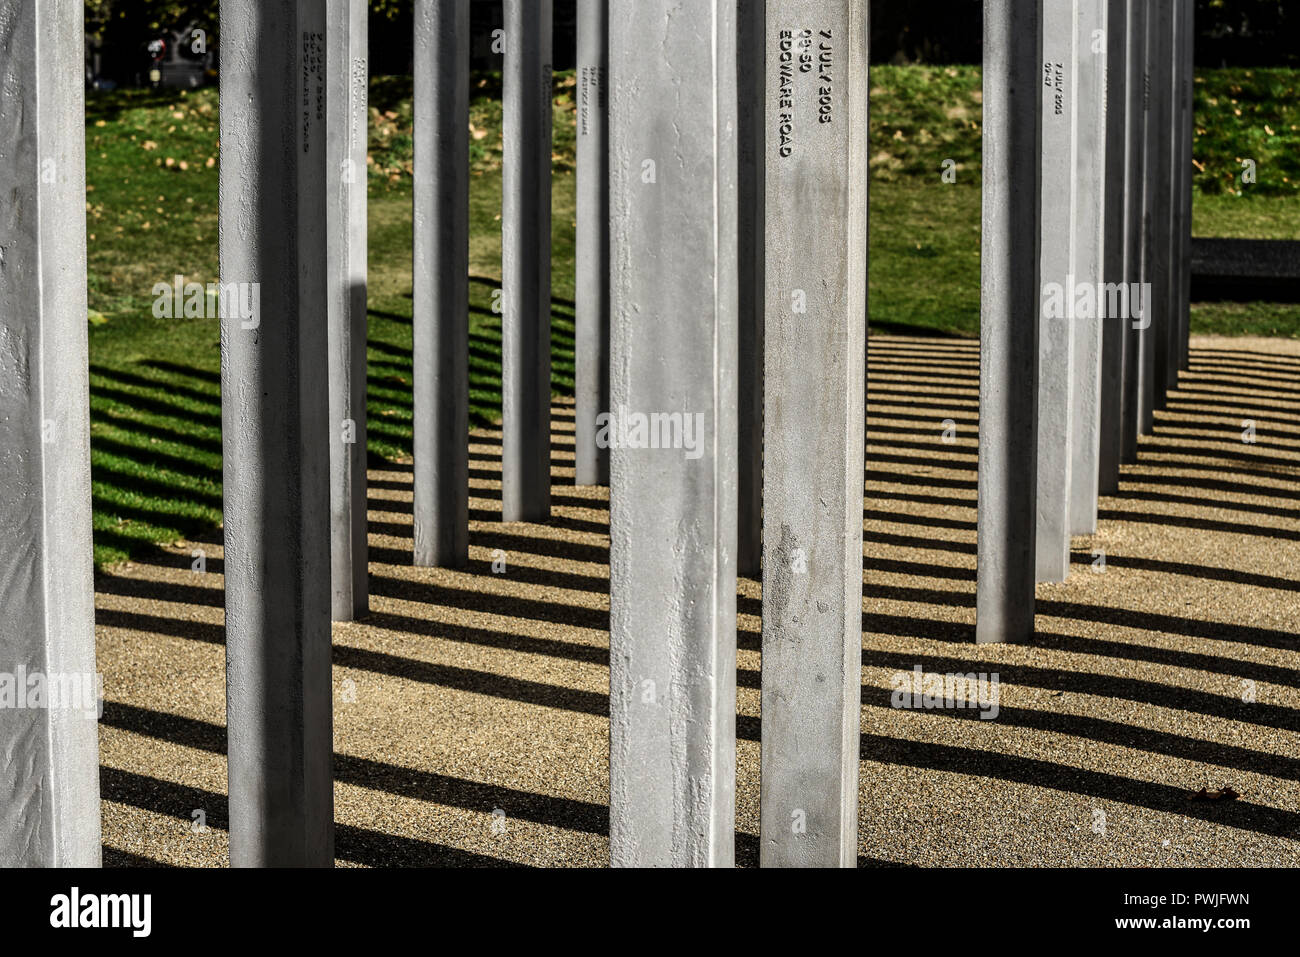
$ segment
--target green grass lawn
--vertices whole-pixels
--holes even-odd
[[[87,151],[93,495],[96,564],[119,562],[148,545],[196,536],[215,527],[222,516],[218,325],[214,320],[153,318],[151,287],[180,273],[189,282],[217,279],[217,97],[213,89],[190,93],[133,91],[88,96]],[[981,83],[978,68],[877,67],[872,70],[870,311],[874,330],[972,336],[978,332]],[[1197,163],[1194,233],[1203,235],[1300,238],[1300,75],[1292,71],[1210,71],[1197,79]],[[409,78],[375,78],[371,87],[369,303],[369,451],[377,459],[408,460],[411,446],[411,138]],[[474,425],[500,418],[500,323],[490,306],[500,278],[500,76],[487,73],[474,77],[471,113],[471,411]],[[553,196],[553,390],[571,394],[573,386],[574,86],[572,73],[556,76]],[[1193,317],[1194,331],[1300,336],[1300,308],[1267,304],[1197,304]],[[1256,160],[1258,183],[1240,185],[1241,157]],[[953,160],[956,183],[942,182],[944,160]]]
[[[871,112],[871,222],[870,315],[874,330],[906,332],[929,328],[969,337],[978,333],[981,152],[979,134],[982,100],[978,67],[872,67]],[[1260,70],[1204,70],[1197,78],[1193,234],[1204,236],[1300,239],[1300,71]],[[1265,303],[1198,303],[1193,306],[1192,329],[1200,333],[1300,336],[1300,306]],[[1241,184],[1242,158],[1256,161],[1256,183]],[[941,172],[949,159],[957,182],[944,183]]]

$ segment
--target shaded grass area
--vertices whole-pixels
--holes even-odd
[[[119,563],[151,545],[196,537],[221,522],[220,327],[215,319],[161,319],[153,317],[154,285],[180,276],[200,284],[217,280],[217,98],[214,89],[193,92],[130,91],[87,99],[88,236],[92,319],[90,327],[92,476],[96,565]],[[410,461],[412,439],[410,78],[376,78],[372,97],[369,177],[368,450],[373,460]],[[493,311],[493,293],[500,285],[501,164],[499,75],[477,77],[471,113],[471,214],[470,425],[485,425],[500,418],[501,317]],[[556,76],[556,160],[553,179],[553,249],[552,388],[559,394],[573,393],[574,112],[572,74]]]
[[[90,301],[92,452],[96,564],[119,562],[149,545],[197,536],[220,523],[221,471],[218,326],[215,320],[153,318],[153,287],[178,275],[201,284],[217,279],[217,92],[123,91],[87,97],[87,206]],[[980,73],[976,67],[872,67],[870,313],[877,332],[974,336],[978,332],[980,209]],[[1209,71],[1198,79],[1197,158],[1207,169],[1197,177],[1195,232],[1202,235],[1300,238],[1296,78],[1289,71]],[[411,78],[381,77],[372,80],[369,149],[369,454],[378,460],[408,460],[411,452]],[[476,74],[471,84],[471,424],[500,419],[500,316],[493,311],[493,293],[500,284],[501,114],[499,73]],[[576,110],[573,73],[561,73],[554,86],[552,388],[559,395],[573,391],[574,146]],[[1300,307],[1249,303],[1196,305],[1193,331],[1300,336]],[[1257,164],[1258,184],[1229,192],[1225,177],[1247,146]],[[941,177],[951,167],[955,182]]]
[[[216,362],[207,367],[193,364],[192,357],[170,350],[159,356],[109,365],[96,360],[92,349],[90,380],[93,527],[96,564],[122,560],[150,545],[193,536],[212,528],[221,521],[221,433],[219,377]],[[201,335],[212,330],[194,330]]]

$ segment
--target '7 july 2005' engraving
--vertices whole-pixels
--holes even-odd
[[[832,30],[820,30],[815,37],[812,29],[797,30],[781,30],[778,37],[776,107],[776,140],[778,154],[784,159],[794,154],[796,127],[794,109],[794,88],[797,75],[809,76],[816,84],[817,123],[830,124],[834,119],[833,96],[834,89],[833,80],[834,52]]]

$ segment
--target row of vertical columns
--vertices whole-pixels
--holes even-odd
[[[852,863],[856,839],[866,255],[866,6],[790,0],[760,29],[745,21],[754,61],[739,69],[736,4],[715,3],[693,24],[622,4],[621,117],[611,148],[621,213],[614,239],[612,407],[677,410],[702,420],[702,455],[655,457],[624,447],[613,456],[613,577],[663,583],[640,596],[616,589],[614,611],[615,861],[729,864],[733,854],[737,382],[741,285],[748,287],[750,353],[757,367],[761,303],[770,301],[778,334],[763,355],[785,382],[800,363],[832,370],[836,387],[808,400],[787,385],[767,396],[771,523],[768,685],[792,690],[785,704],[771,704],[762,813],[774,838],[766,863]],[[329,865],[333,857],[329,619],[365,614],[365,6],[355,0],[303,0],[275,6],[224,0],[220,259],[231,862],[236,866]],[[56,52],[79,7],[53,1],[29,15],[5,16],[0,43],[45,82],[3,92],[9,125],[37,115],[36,157],[14,166],[22,250],[43,248],[39,263],[6,257],[3,319],[26,392],[4,392],[8,423],[41,427],[44,445],[27,489],[66,531],[19,527],[36,547],[21,597],[52,632],[4,641],[35,664],[92,667],[84,294],[84,245],[45,241],[82,214],[81,88]],[[416,360],[419,451],[444,450],[463,437],[464,284],[464,238],[467,5],[447,2],[417,9],[418,186],[416,196]],[[549,280],[536,244],[548,235],[549,89],[548,11],[521,4],[508,7],[507,145],[506,328],[508,420],[548,410]],[[56,713],[43,728],[6,729],[5,742],[28,740],[49,814],[6,801],[4,827],[26,829],[4,849],[17,862],[95,863],[98,857],[95,724],[64,724]],[[766,182],[768,245],[784,240],[793,253],[764,263],[759,237],[747,237],[748,272],[739,271],[739,154],[733,142],[742,85],[749,91],[749,191]],[[462,484],[463,465],[459,475],[431,477],[432,503],[416,498],[428,562],[453,562],[464,553],[438,491]],[[694,75],[701,58],[713,67],[681,114],[666,115],[660,105]],[[628,785],[635,762],[673,777],[674,789]],[[656,19],[668,28],[663,50],[630,55]],[[800,129],[797,148],[757,135],[765,123]],[[526,512],[542,485],[520,482],[506,500]],[[539,431],[516,431],[515,465],[526,464]],[[631,716],[618,694],[630,683],[645,711]],[[20,329],[20,296],[42,304]],[[817,435],[804,428],[810,414],[832,424]],[[821,689],[824,670],[835,674],[835,695]],[[662,523],[665,499],[683,521]],[[34,607],[59,593],[59,609]],[[822,215],[844,229],[816,229]],[[769,107],[757,108],[766,78]]]
[[[592,351],[581,433],[601,414],[666,416],[686,443],[652,448],[616,441],[606,458],[611,489],[611,857],[615,864],[730,864],[734,857],[736,577],[739,564],[758,569],[760,506],[763,610],[762,863],[770,865],[852,864],[856,858],[860,686],[867,235],[867,17],[865,0],[716,0],[684,10],[666,0],[587,3],[579,134],[586,170],[579,289]],[[329,865],[333,857],[329,620],[365,613],[365,5],[358,0],[222,1],[221,325],[231,860],[234,865]],[[978,641],[1022,640],[1032,634],[1034,579],[1068,570],[1069,537],[1095,528],[1097,491],[1130,447],[1103,452],[1102,425],[1132,418],[1134,443],[1185,360],[1191,134],[1191,5],[1123,0],[990,0],[986,4]],[[0,90],[0,135],[19,150],[0,183],[17,201],[0,237],[0,319],[9,374],[0,383],[0,422],[18,490],[3,598],[42,628],[0,631],[0,650],[29,668],[93,673],[84,306],[85,248],[63,234],[84,234],[81,80],[66,58],[81,8],[70,0],[2,1],[0,49],[18,68]],[[417,187],[415,196],[416,552],[422,565],[465,562],[468,2],[416,4]],[[549,514],[550,3],[506,3],[503,386],[503,517],[538,520]],[[0,805],[2,861],[95,864],[99,851],[94,723],[48,710],[0,714],[5,775],[23,763],[40,771],[9,782],[17,798]],[[1050,316],[1043,304],[1049,283],[1066,293],[1113,275],[1138,275],[1156,291],[1119,337],[1098,316]],[[589,447],[580,479],[602,480],[602,450]],[[1119,373],[1118,414],[1101,394]],[[811,368],[823,387],[803,388]]]
[[[1069,575],[1071,537],[1095,533],[1102,466],[1103,378],[1116,379],[1104,371],[1104,325],[1121,321],[1107,315],[1108,300],[1104,290],[1108,152],[1107,93],[1109,5],[1106,0],[1072,0],[1043,6],[1043,141],[1041,157],[1041,277],[1037,564],[1038,581],[1060,582]]]
[[[222,56],[221,261],[223,292],[222,350],[231,855],[232,865],[329,865],[333,858],[329,618],[348,619],[367,612],[365,438],[366,8],[362,0],[301,0],[277,6],[222,0]],[[467,562],[468,300],[468,1],[425,1],[415,9],[416,182],[413,203],[414,522],[416,564],[459,566]],[[550,3],[512,2],[506,4],[505,163],[503,210],[504,517],[542,519],[549,513]],[[311,328],[312,317],[324,317],[325,331]]]
[[[1126,387],[1136,390],[1135,401],[1125,404],[1125,461],[1136,461],[1138,435],[1150,433],[1154,427],[1154,411],[1164,407],[1168,391],[1177,386],[1179,370],[1186,367],[1189,353],[1191,200],[1193,128],[1194,5],[1188,0],[1155,0],[1130,13],[1130,25],[1137,24],[1146,41],[1130,51],[1142,55],[1142,119],[1144,132],[1139,157],[1143,215],[1139,244],[1141,252],[1138,276],[1143,288],[1145,312],[1135,330],[1140,355],[1135,370],[1136,385],[1126,380]]]
[[[577,23],[577,189],[575,381],[576,404],[576,485],[609,484],[608,444],[599,440],[602,414],[610,412],[609,359],[609,252],[608,105],[607,90],[609,35],[608,0],[579,0]],[[762,474],[763,337],[762,214],[763,168],[762,61],[765,0],[738,0],[738,90],[736,128],[737,148],[739,316],[738,425],[738,574],[753,578],[760,577]]]
[[[362,0],[303,0],[277,5],[223,0],[220,216],[222,395],[231,860],[234,865],[329,865],[333,860],[330,621],[363,615],[367,611],[365,436],[366,366],[366,7]],[[82,10],[73,0],[6,1],[0,17],[0,44],[12,69],[0,95],[0,131],[19,146],[3,170],[15,201],[0,248],[0,320],[5,323],[4,423],[22,496],[6,497],[16,510],[5,526],[20,547],[5,550],[24,572],[0,575],[14,622],[41,621],[43,628],[0,633],[2,655],[34,673],[74,675],[94,684],[85,313],[83,110],[78,54]],[[467,3],[422,5],[423,51],[419,102],[436,114],[420,153],[428,168],[444,162],[431,196],[417,187],[417,211],[435,229],[415,231],[427,269],[417,269],[417,367],[417,391],[428,385],[417,443],[443,451],[465,443],[463,326],[467,231],[465,157]],[[536,249],[549,249],[549,11],[518,3],[510,11],[520,78],[536,71],[543,83],[507,82],[511,121],[534,154],[517,162],[506,226],[519,225],[506,272],[519,301],[507,314],[507,352],[517,379],[541,385],[537,398],[514,405],[517,418],[542,413],[544,426],[531,434],[549,473],[549,274]],[[0,714],[4,774],[16,775],[0,808],[0,853],[6,863],[89,864],[99,859],[96,725],[74,710],[34,709]],[[432,479],[434,516],[420,524],[429,563],[464,561],[464,499],[465,467],[448,455],[452,477]],[[432,436],[440,423],[455,440]],[[522,498],[536,501],[536,482]]]
[[[220,202],[221,327],[230,850],[233,865],[328,865],[333,862],[330,616],[349,617],[365,610],[365,4],[357,0],[303,0],[279,5],[223,0]],[[0,448],[16,493],[0,499],[7,542],[0,572],[7,625],[0,625],[0,658],[31,673],[80,683],[80,706],[4,710],[0,715],[0,864],[93,865],[100,859],[97,741],[90,522],[84,202],[84,108],[80,60],[83,8],[73,0],[4,1],[0,8],[0,50],[8,67],[0,92],[1,191],[13,200],[0,228],[0,307],[5,375],[0,376]]]
[[[1169,4],[1169,21],[1161,5],[1112,0],[1108,4],[1107,166],[1104,271],[1106,286],[1118,286],[1122,315],[1104,320],[1100,493],[1117,491],[1120,463],[1136,463],[1138,436],[1152,428],[1152,412],[1168,389],[1176,387],[1179,368],[1186,368],[1189,338],[1193,69],[1193,4],[1180,0]],[[1162,180],[1162,154],[1148,161],[1147,151],[1163,139],[1169,153],[1169,170]],[[1148,59],[1161,56],[1164,47],[1155,34],[1167,26],[1171,45],[1167,61]],[[1167,216],[1157,200],[1164,190],[1170,194]],[[1164,109],[1170,111],[1168,132],[1161,134]],[[1167,248],[1167,263],[1156,253]],[[1168,286],[1157,285],[1164,275]]]
[[[609,445],[601,440],[601,415],[610,412],[609,357],[609,282],[608,69],[610,0],[579,0],[577,11],[577,189],[575,377],[576,434],[575,481],[577,485],[607,485],[609,480]],[[737,148],[739,316],[738,425],[738,574],[757,579],[760,574],[761,547],[763,356],[762,196],[763,90],[764,73],[762,62],[765,0],[738,0],[738,92],[736,126]]]
[[[698,449],[615,447],[611,453],[611,858],[614,865],[730,865],[734,858],[736,577],[746,511],[738,496],[744,468],[761,475],[761,524],[762,622],[761,863],[766,866],[851,866],[856,865],[861,676],[867,245],[867,4],[812,0],[726,0],[677,10],[668,2],[617,0],[611,4],[611,405],[620,415],[669,414],[704,430]],[[745,403],[753,401],[762,442],[747,446]],[[739,196],[758,199],[742,221]]]
[[[415,107],[416,170],[414,227],[415,429],[414,508],[416,565],[460,567],[467,562],[466,345],[467,200],[461,183],[469,174],[462,144],[467,111],[467,42],[456,25],[460,4],[427,1],[416,4]],[[542,521],[549,517],[550,459],[550,9],[547,3],[506,3],[504,36],[503,315],[503,519]],[[608,83],[609,0],[582,0],[578,18],[577,220],[575,302],[576,484],[597,485],[609,482],[609,449],[600,418],[610,412],[610,287]],[[743,58],[738,83],[752,92],[739,100],[741,225],[739,253],[742,368],[740,372],[739,567],[755,578],[759,567],[762,402],[761,149],[760,93],[753,92],[763,75],[752,56]],[[762,18],[760,0],[742,0],[741,45],[762,44],[745,36]]]
[[[468,563],[468,379],[469,243],[468,166],[469,0],[419,0],[414,6],[415,180],[413,204],[414,562],[423,566],[462,567]],[[502,516],[505,521],[545,521],[550,515],[552,0],[508,0],[504,5],[502,236]],[[579,220],[577,251],[577,483],[598,484],[608,481],[608,452],[594,443],[598,417],[608,406],[608,278],[605,61],[607,54],[605,0],[585,0],[580,21]]]
[[[1121,316],[1106,318],[1104,354],[1103,367],[1100,491],[1104,494],[1118,490],[1119,464],[1137,462],[1138,437],[1153,430],[1155,408],[1162,407],[1167,391],[1177,386],[1179,370],[1186,368],[1189,357],[1192,205],[1194,4],[1187,0],[1158,0],[1154,3],[1110,0],[1107,145],[1108,169],[1104,259],[1106,282],[1120,287]]]
[[[1033,581],[1061,582],[1069,575],[1071,538],[1097,531],[1098,497],[1118,490],[1121,464],[1136,462],[1139,435],[1148,433],[1187,356],[1191,199],[1193,5],[1181,0],[1070,0],[1060,3],[986,4],[984,188],[978,640],[1025,640],[1032,635]],[[1029,52],[1000,31],[1011,19],[1041,15],[1035,100],[1014,105],[1015,117],[1002,115],[1015,95],[1029,100],[1022,74],[1012,75],[1012,50],[1028,60]],[[1034,232],[1039,241],[1036,260],[1016,244],[1012,215],[1031,216],[1028,201],[1013,203],[1017,188],[1030,181],[1024,150],[1036,160]],[[1025,334],[1010,338],[1017,294],[1026,294],[1027,274],[1035,277],[1036,340]],[[1031,104],[1040,120],[1039,145],[1032,147],[1022,123]],[[1022,432],[1032,420],[1036,439],[1030,456]],[[1011,157],[1002,152],[1016,134],[1024,139]],[[1023,363],[1033,358],[1035,376],[1025,376]]]
[[[1098,494],[1118,489],[1120,462],[1136,460],[1136,435],[1152,430],[1154,410],[1163,406],[1168,389],[1175,387],[1187,340],[1188,261],[1190,222],[1190,77],[1185,67],[1190,5],[1161,0],[1145,11],[1143,72],[1142,178],[1132,181],[1125,176],[1132,132],[1122,120],[1131,76],[1124,62],[1132,20],[1124,5],[1103,0],[1072,0],[1071,4],[1044,5],[1045,83],[1043,169],[1042,254],[1043,314],[1041,331],[1037,559],[1039,581],[1062,581],[1068,576],[1070,537],[1096,532]],[[1126,275],[1125,193],[1131,190],[1144,198],[1140,266]],[[1061,66],[1052,49],[1064,47],[1068,19],[1073,25],[1073,63]],[[1067,301],[1053,304],[1050,289],[1061,281],[1064,269]],[[1059,329],[1063,316],[1074,331],[1068,348]],[[1074,451],[1067,461],[1058,454],[1066,440]],[[1066,81],[1053,85],[1052,69],[1061,70]],[[1130,344],[1124,327],[1132,322],[1136,335]],[[1136,345],[1137,361],[1130,361],[1128,345]],[[1135,392],[1133,405],[1126,405],[1126,391]]]

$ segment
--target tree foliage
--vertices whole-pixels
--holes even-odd
[[[981,0],[928,0],[924,3],[897,3],[892,0],[872,0],[871,11],[873,62],[978,63],[981,56]],[[1296,65],[1300,57],[1300,3],[1294,0],[1196,0],[1198,62],[1208,66]],[[182,27],[192,22],[216,36],[219,0],[85,0],[87,34],[107,49],[121,43],[132,51],[160,29]],[[410,20],[414,0],[368,0],[373,24]],[[562,6],[572,7],[573,0],[557,0],[557,20]]]
[[[89,36],[102,38],[105,32],[119,32],[125,25],[152,33],[165,28],[174,28],[194,23],[206,26],[214,31],[218,18],[219,0],[85,0],[85,17],[86,31]]]

